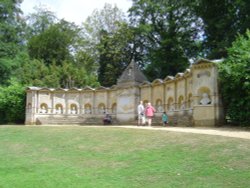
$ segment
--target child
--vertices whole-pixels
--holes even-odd
[[[167,112],[163,112],[162,117],[163,126],[166,126],[168,123],[168,117],[166,113]]]

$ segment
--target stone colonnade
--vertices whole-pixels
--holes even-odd
[[[109,114],[121,124],[134,123],[137,115],[136,107],[141,99],[145,103],[150,102],[156,109],[156,122],[160,123],[161,114],[166,111],[173,123],[186,126],[216,126],[222,121],[223,117],[222,107],[219,93],[218,82],[218,73],[216,63],[208,60],[201,59],[195,63],[183,73],[179,73],[174,76],[168,76],[164,79],[157,79],[152,82],[145,81],[136,82],[136,76],[133,83],[128,79],[133,69],[128,67],[122,75],[127,74],[126,79],[109,88],[102,87],[96,88],[86,87],[81,89],[77,88],[65,89],[57,89],[33,87],[27,87],[27,93],[26,116],[26,124],[57,123],[62,116],[64,119],[63,123],[71,123],[71,118],[75,118],[79,124],[87,124],[88,120],[92,118],[100,119],[107,113]],[[42,121],[47,118],[52,121]]]

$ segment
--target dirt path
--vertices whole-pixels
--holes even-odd
[[[250,130],[245,130],[234,128],[204,128],[184,127],[159,127],[153,126],[155,127],[144,126],[124,125],[113,125],[111,126],[104,126],[107,127],[125,128],[134,129],[139,129],[152,130],[169,131],[176,132],[193,133],[198,134],[215,135],[229,137],[240,138],[245,139],[249,139],[250,141]],[[80,126],[78,125],[41,125],[44,126]],[[99,126],[91,125],[89,126],[81,126],[84,127],[105,127],[102,125],[97,125]]]
[[[250,131],[247,131],[229,128],[198,128],[180,127],[157,127],[139,126],[111,126],[114,127],[127,128],[134,129],[138,129],[155,130],[168,131],[177,132],[192,133],[199,134],[214,135],[230,137],[248,139],[250,139]]]

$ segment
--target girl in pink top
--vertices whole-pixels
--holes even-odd
[[[148,125],[151,126],[152,120],[153,117],[156,110],[155,109],[151,104],[152,103],[148,103],[148,104],[145,110],[145,114],[147,118],[148,122]]]

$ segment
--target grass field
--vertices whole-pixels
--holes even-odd
[[[179,187],[192,188],[194,187],[205,188],[209,187],[214,188],[235,188],[240,187],[245,188],[250,187],[250,141],[242,139],[185,133],[179,133],[163,131],[141,130],[106,127],[88,127],[72,126],[56,127],[36,126],[32,127],[18,126],[0,126],[0,188],[64,188],[68,187],[73,188],[131,188],[135,187],[152,188]]]

